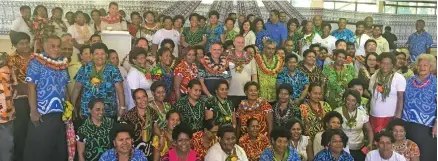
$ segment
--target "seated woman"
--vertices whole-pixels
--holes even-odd
[[[278,128],[274,128],[271,133],[271,140],[270,138],[271,147],[266,148],[263,153],[261,153],[260,157],[260,161],[274,161],[278,160],[283,161],[283,160],[292,161],[301,161],[300,157],[296,151],[290,146],[289,145],[289,141],[291,137],[291,134],[284,128],[280,127]]]
[[[154,129],[154,133],[156,134],[160,134],[161,130],[165,129],[167,123],[166,119],[166,115],[171,109],[171,105],[168,103],[164,101],[166,97],[166,88],[165,83],[159,80],[152,83],[151,88],[152,93],[154,99],[150,101],[149,100],[148,107],[154,110],[158,117],[158,125],[159,129]]]
[[[246,124],[248,119],[255,118],[259,120],[260,126],[260,134],[263,135],[268,136],[268,131],[269,133],[273,126],[272,123],[273,122],[272,109],[271,105],[263,98],[259,96],[259,91],[260,87],[258,83],[253,81],[249,81],[244,86],[244,91],[247,96],[247,100],[242,100],[236,112],[236,116],[239,123],[237,127],[238,134],[242,135],[246,134],[246,130],[247,126]]]
[[[354,79],[353,79],[348,83],[348,87],[349,89],[353,89],[358,91],[361,97],[360,106],[356,108],[366,111],[368,114],[370,109],[369,106],[369,99],[365,97],[364,96],[364,91],[366,90],[364,81],[360,79],[356,78]]]
[[[317,153],[313,160],[314,161],[328,161],[332,160],[341,161],[354,161],[353,157],[347,152],[343,149],[347,147],[346,146],[348,141],[348,137],[346,135],[342,130],[338,129],[329,129],[324,132],[322,136],[322,145],[327,148]]]
[[[209,148],[205,157],[205,161],[248,161],[248,159],[244,150],[240,146],[236,144],[236,138],[235,128],[234,128],[230,125],[222,125],[221,127],[220,125],[218,132],[219,142],[215,143],[212,147]]]
[[[310,136],[312,141],[317,132],[323,131],[323,128],[324,124],[322,124],[322,120],[326,113],[332,110],[328,103],[323,101],[322,89],[321,85],[320,85],[316,83],[311,83],[309,87],[307,103],[300,105],[301,112],[301,116],[304,124],[306,124],[305,135]]]
[[[206,102],[206,107],[208,108],[205,113],[205,119],[210,119],[214,118],[215,124],[220,125],[218,126],[225,124],[232,124],[234,128],[236,124],[235,115],[234,109],[231,101],[227,99],[229,85],[228,81],[221,79],[217,84],[215,91],[215,97],[208,98]]]
[[[192,150],[191,149],[190,143],[192,138],[192,133],[190,129],[187,125],[183,123],[176,126],[173,130],[172,134],[172,138],[174,141],[174,148],[170,149],[161,159],[161,161],[182,161],[180,160],[189,161],[202,161],[198,154],[197,155],[196,151]]]
[[[257,161],[260,159],[260,155],[264,150],[266,148],[269,146],[269,139],[268,137],[264,135],[260,135],[260,128],[259,121],[255,118],[251,118],[247,120],[247,129],[248,133],[243,136],[239,139],[239,144],[245,151],[247,155],[249,161]]]
[[[218,141],[218,139],[216,135],[219,127],[216,123],[213,118],[202,121],[204,122],[203,123],[203,131],[199,131],[193,134],[192,144],[194,149],[200,157],[202,160],[206,154],[207,150],[214,144]]]
[[[152,80],[155,81],[160,80],[164,83],[165,87],[165,96],[166,96],[165,100],[171,104],[174,104],[175,100],[175,96],[173,91],[173,72],[174,62],[173,57],[169,48],[163,47],[158,50],[156,58],[156,64],[152,70],[151,72]]]
[[[393,134],[390,133],[392,132],[385,130],[381,130],[383,131],[378,132],[374,138],[374,141],[378,143],[377,144],[378,149],[370,151],[367,155],[365,161],[377,161],[381,160],[392,161],[406,161],[405,157],[402,155],[398,153],[393,151],[393,144],[395,140],[394,139]]]
[[[290,119],[286,124],[286,129],[287,129],[291,132],[290,146],[295,149],[300,157],[301,161],[312,161],[313,159],[313,146],[309,136],[305,136],[304,133],[304,126],[300,120],[296,119]]]
[[[293,54],[291,54],[286,56],[285,61],[285,67],[283,71],[279,74],[278,74],[276,82],[277,87],[282,84],[287,84],[291,85],[293,89],[293,93],[291,96],[293,103],[298,105],[302,103],[305,99],[306,98],[309,85],[309,79],[307,75],[303,72],[297,68],[299,60],[298,56]]]
[[[406,124],[402,119],[396,118],[389,122],[388,126],[386,129],[391,131],[395,140],[393,144],[392,145],[392,149],[396,152],[402,155],[406,158],[406,161],[419,161],[420,159],[420,151],[418,145],[414,142],[406,138],[406,133],[405,124]]]
[[[142,151],[135,148],[133,148],[133,138],[134,136],[133,131],[133,127],[128,124],[122,123],[115,125],[113,129],[111,130],[115,133],[110,137],[113,138],[113,146],[115,147],[103,153],[99,160],[100,161],[109,161],[118,160],[123,161],[121,160],[142,161],[147,161],[146,157]]]
[[[202,87],[201,89],[201,84],[198,80],[194,79],[188,83],[188,92],[187,96],[183,97],[175,103],[173,109],[180,113],[181,117],[181,121],[187,123],[190,127],[192,131],[193,132],[197,132],[202,130],[202,122],[205,118],[205,105],[204,100],[200,99],[201,93]]]
[[[331,111],[326,114],[323,119],[323,126],[325,130],[325,131],[330,129],[340,129],[343,122],[342,115],[339,113],[335,111]],[[324,132],[324,131],[321,131],[316,134],[313,140],[313,145],[314,155],[323,150],[324,148],[322,144],[322,136]],[[344,149],[345,151],[349,152],[348,145],[345,145],[348,147]]]
[[[172,132],[176,125],[180,124],[180,116],[178,112],[174,111],[170,110],[172,111],[167,112],[165,118],[166,116],[166,122],[167,122],[165,130],[164,128],[160,136],[154,136],[152,142],[152,146],[154,147],[153,156],[153,161],[159,161],[162,156],[170,149],[172,148],[173,142],[172,136]]]
[[[369,117],[365,110],[358,109],[359,104],[360,106],[361,98],[359,92],[353,89],[347,89],[344,94],[343,99],[345,102],[343,107],[340,107],[334,110],[342,114],[343,119],[342,130],[345,132],[349,139],[348,144],[351,154],[356,161],[363,161],[365,158],[365,154],[361,150],[363,146],[367,146],[368,149],[372,149],[372,141],[367,145],[365,145],[365,138],[364,131],[368,132],[367,133],[368,140],[373,140],[373,132],[371,126],[369,122]]]
[[[196,61],[196,48],[188,47],[187,52],[184,56],[184,57],[180,62],[175,68],[173,74],[173,82],[176,99],[177,100],[186,95],[187,95],[187,86],[189,81],[196,78],[198,74],[198,67],[195,61]]]
[[[273,110],[273,118],[274,126],[277,127],[285,127],[287,121],[293,118],[301,119],[301,113],[300,109],[297,104],[293,101],[292,102],[293,88],[290,84],[282,84],[278,86],[276,94],[278,99],[277,103],[274,105]]]

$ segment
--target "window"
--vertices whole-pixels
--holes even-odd
[[[332,9],[348,11],[368,12],[372,12],[377,13],[378,11],[378,9],[377,4],[375,0],[325,0],[324,3],[324,9]]]
[[[290,3],[291,3],[293,7],[305,7],[310,8],[311,6],[312,1],[308,0],[291,0]]]
[[[404,2],[384,2],[384,11],[385,13],[402,14],[422,14],[431,15],[436,14],[437,7],[437,3],[435,2],[426,2],[428,1],[420,2],[412,2],[406,1]]]

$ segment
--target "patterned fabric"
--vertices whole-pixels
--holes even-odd
[[[290,40],[292,40],[294,44],[294,52],[298,52],[299,46],[299,42],[304,36],[305,35],[301,32],[294,32],[292,36],[288,34],[288,35],[287,39]]]
[[[137,33],[139,30],[137,26],[135,24],[131,23],[127,25],[129,34],[134,37],[136,37]]]
[[[256,118],[259,122],[260,126],[260,134],[263,135],[267,135],[268,131],[268,126],[265,115],[271,112],[272,112],[272,108],[270,104],[264,99],[262,98],[258,98],[256,104],[253,106],[249,105],[248,101],[246,100],[242,100],[235,114],[239,120],[240,118],[242,135],[246,134],[247,133],[246,129],[247,127],[246,123],[248,119],[252,118]]]
[[[191,128],[193,132],[196,132],[202,130],[203,124],[205,106],[205,102],[201,101],[203,100],[198,99],[196,104],[194,107],[189,101],[189,100],[188,96],[184,96],[186,97],[183,97],[174,104],[174,110],[175,110],[180,113],[181,118],[181,122],[184,122],[188,124]]]
[[[305,135],[311,137],[312,141],[314,137],[318,132],[325,130],[323,128],[323,120],[322,120],[324,116],[327,112],[331,111],[331,109],[330,105],[326,102],[321,101],[320,104],[320,108],[317,114],[308,104],[303,104],[300,106],[302,119],[304,124],[306,125],[305,128]]]
[[[121,117],[121,121],[125,122],[129,124],[134,127],[134,139],[133,137],[134,142],[134,146],[138,149],[142,150],[145,155],[147,156],[151,156],[152,154],[151,141],[152,137],[153,123],[157,121],[157,116],[154,110],[147,108],[145,110],[145,118],[142,118],[138,112],[138,111],[137,107],[134,107],[126,113]]]
[[[324,68],[323,73],[327,79],[327,86],[325,98],[330,105],[331,107],[335,108],[340,107],[344,103],[342,98],[344,92],[347,87],[348,83],[354,78],[355,74],[355,70],[353,66],[351,65],[344,65],[341,70],[341,71],[338,72],[334,66],[330,65],[325,65]]]
[[[38,112],[42,115],[57,112],[63,112],[63,104],[67,90],[66,86],[70,81],[67,69],[61,70],[56,70],[42,64],[35,58],[30,60],[28,66],[25,81],[36,84],[36,91],[37,93],[36,98],[37,108]],[[60,61],[64,58],[59,58]]]
[[[87,116],[89,115],[88,109],[88,105],[90,101],[94,98],[98,98],[103,99],[105,104],[104,111],[105,116],[109,117],[113,117],[117,115],[117,103],[115,85],[117,83],[123,81],[123,79],[118,68],[110,64],[106,64],[103,70],[102,75],[103,79],[101,83],[97,85],[93,85],[90,80],[91,80],[91,75],[94,64],[95,63],[91,62],[80,68],[75,78],[76,82],[82,83],[83,84],[81,104],[81,109],[82,115]]]
[[[272,161],[277,160],[274,157],[274,150],[270,147],[268,148],[266,148],[260,156],[260,161]],[[290,146],[286,147],[288,148],[286,154],[288,154],[286,161],[301,161],[300,157],[296,151]]]
[[[276,84],[279,85],[284,84],[288,84],[292,86],[293,90],[292,100],[294,100],[298,99],[301,95],[304,89],[305,85],[311,84],[310,83],[307,74],[298,69],[295,70],[295,75],[293,76],[290,75],[288,70],[286,69],[288,68],[284,68],[282,72],[278,74],[276,81]]]
[[[437,78],[430,74],[424,81],[419,83],[418,76],[414,76],[407,80],[407,86],[405,91],[405,95],[403,112],[402,119],[406,121],[423,125],[430,127],[434,127],[433,126],[436,120],[436,116],[437,108],[430,108],[437,106]],[[421,89],[421,86],[422,84],[425,84]]]
[[[239,141],[239,145],[243,148],[247,155],[249,161],[259,161],[260,157],[260,154],[270,145],[270,141],[267,136],[263,135],[258,135],[258,136],[255,141],[251,141],[249,136],[250,135],[246,134],[240,138]]]
[[[75,156],[76,152],[76,145],[77,147],[76,136],[73,121],[71,120],[67,120],[65,121],[66,127],[66,139],[67,145],[68,161],[74,161]]]
[[[208,52],[212,43],[217,42],[221,42],[220,36],[223,34],[225,34],[224,27],[222,25],[218,24],[214,27],[216,28],[211,28],[211,26],[210,25],[206,26],[205,34],[207,35],[207,40],[205,52],[206,51]]]
[[[324,85],[326,80],[322,72],[323,72],[322,68],[315,66],[311,71],[307,68],[305,67],[303,62],[300,62],[298,68],[301,71],[307,74],[307,75],[309,79],[310,83],[317,83],[321,85]]]
[[[230,40],[234,41],[234,39],[238,34],[239,36],[239,32],[235,31],[237,30],[232,29],[231,31],[226,31],[225,29],[225,40],[228,41],[226,40]]]
[[[5,59],[0,60],[0,65],[1,63],[2,67],[0,67],[0,123],[6,123],[13,120],[15,117],[15,107],[13,106],[12,95],[12,86],[14,82],[15,84],[14,77],[14,73],[11,67],[5,63],[8,63],[6,59],[7,56],[6,53],[3,53],[2,58],[6,58]]]
[[[340,39],[342,39],[346,41],[347,42],[349,42],[354,43],[355,41],[354,37],[354,33],[350,30],[345,28],[342,32],[339,32],[337,29],[331,32],[331,35],[335,37],[335,38],[339,40]]]
[[[182,35],[184,38],[185,42],[186,42],[191,46],[195,45],[201,42],[202,42],[203,37],[205,33],[205,32],[202,28],[198,28],[195,32],[192,32],[190,29],[190,27],[184,27],[182,34]]]
[[[179,161],[182,159],[178,158],[177,153],[175,149],[171,149],[171,150],[167,152],[164,156],[162,156],[160,161]],[[186,157],[187,157],[185,161],[202,161],[202,160],[199,156],[194,150],[190,150],[187,155]]]
[[[419,157],[420,155],[420,151],[418,145],[414,142],[410,140],[406,139],[403,144],[406,145],[401,148],[403,149],[398,149],[396,145],[394,143],[392,144],[393,146],[394,151],[404,156],[406,160],[407,161],[411,161],[409,160],[413,157]]]
[[[167,69],[160,64],[157,64],[151,71],[152,81],[162,80],[166,86],[166,100],[171,100],[170,95],[171,95],[171,91],[173,91],[173,70],[171,69],[165,70]]]
[[[322,26],[318,27],[316,26],[313,27],[313,32],[317,33],[318,35],[322,35],[323,34],[323,30]]]
[[[27,60],[23,57],[15,52],[13,52],[9,57],[9,64],[14,67],[13,68],[14,72],[17,78],[18,83],[25,83],[26,72],[29,61],[30,60]],[[18,93],[19,95],[21,94],[19,93]],[[27,90],[26,93],[27,95]]]
[[[201,159],[205,159],[204,158],[209,148],[210,147],[214,145],[214,144],[218,142],[218,138],[216,137],[210,144],[208,148],[205,148],[202,142],[202,138],[203,138],[205,134],[204,131],[199,131],[195,133],[194,133],[192,137],[192,148],[194,149]]]
[[[202,64],[199,67],[198,75],[198,79],[204,79],[204,83],[210,93],[211,94],[215,93],[215,89],[217,85],[217,84],[221,79],[230,80],[231,78],[231,73],[229,68],[227,67],[225,71],[221,73],[216,74],[212,73],[209,72],[206,67]],[[214,62],[211,56],[205,56],[210,58],[210,62]],[[222,59],[219,60],[222,61]],[[222,63],[221,61],[220,63]]]
[[[431,47],[433,45],[433,41],[432,36],[428,33],[424,31],[420,34],[417,33],[419,32],[416,32],[409,36],[408,40],[406,44],[408,45],[409,49],[410,57],[410,61],[413,62],[414,62],[419,55],[423,53],[426,53],[427,49]]]
[[[187,88],[189,81],[196,78],[198,74],[197,66],[189,66],[185,60],[182,60],[176,67],[174,70],[174,76],[177,76],[182,77],[181,83],[180,86],[180,92],[184,94],[187,94]],[[175,92],[177,92],[176,90]]]
[[[263,51],[263,40],[264,38],[269,39],[270,37],[270,35],[268,31],[264,30],[261,31],[256,33],[256,44],[259,50],[259,51]]]
[[[85,144],[85,150],[84,152],[85,160],[90,161],[95,161],[99,160],[99,157],[106,151],[111,148],[112,144],[112,143],[110,139],[110,131],[113,127],[113,123],[114,123],[112,119],[103,116],[102,121],[100,126],[96,126],[92,121],[91,118],[87,118],[85,122],[79,128],[78,133],[76,137],[77,141]]]
[[[278,74],[278,73],[273,75],[267,74],[262,71],[258,64],[257,68],[258,76],[258,81],[260,85],[260,96],[264,98],[269,102],[274,102],[276,99],[277,101],[276,90],[276,81]]]
[[[171,145],[172,147],[172,145],[168,139],[166,138],[168,137],[165,137],[164,144],[162,148],[162,151],[160,153],[160,157],[163,157],[168,151],[168,150],[172,148]],[[160,143],[160,139],[159,136],[154,136],[152,140],[152,145],[153,147],[158,149]]]
[[[148,108],[150,108],[154,110],[158,118],[157,122],[160,129],[165,129],[167,126],[166,114],[171,110],[171,105],[169,103],[165,102],[163,102],[163,110],[165,111],[160,111],[153,107],[156,107],[155,102],[156,101],[150,101],[148,105]]]
[[[116,150],[114,148],[107,151],[100,157],[99,161],[117,161],[119,160],[116,153]],[[130,161],[148,161],[145,155],[138,149],[133,149],[134,152],[132,157]]]
[[[273,108],[273,115],[274,127],[285,127],[287,122],[291,119],[294,118],[302,120],[301,119],[301,111],[299,107],[295,104],[291,103],[293,101],[291,100],[290,100],[285,110],[281,110],[280,106],[280,102],[277,102]]]
[[[313,160],[314,161],[354,161],[353,157],[348,153],[344,151],[341,152],[341,154],[337,160],[332,156],[330,151],[327,149],[325,149],[316,154],[316,155]]]
[[[369,72],[365,67],[360,67],[358,74],[358,79],[359,79],[363,80],[366,86],[368,86],[370,82],[370,79],[372,74],[370,73]]]
[[[219,101],[217,97],[212,97],[208,99],[205,104],[207,109],[213,112],[213,117],[215,121],[216,125],[231,124],[232,122],[232,112],[234,112],[234,107],[231,101],[229,100],[225,100],[223,103]]]

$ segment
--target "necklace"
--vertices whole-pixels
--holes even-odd
[[[315,35],[313,31],[309,36],[306,37],[306,34],[304,39],[303,37],[304,41],[304,45],[310,45],[311,44],[313,40]]]
[[[342,66],[341,69],[342,70],[338,72],[336,69],[335,65],[334,68],[333,66],[336,76],[336,81],[339,86],[344,87],[345,87],[348,82],[347,77],[348,75],[346,73],[347,68],[346,66]]]
[[[132,158],[134,153],[134,149],[131,149],[129,153],[129,156],[128,161],[131,161]],[[114,149],[116,156],[117,160],[121,159],[118,157],[120,157],[118,152]]]
[[[132,64],[131,66],[136,69],[143,74],[144,74],[145,78],[148,80],[150,80],[152,78],[151,71],[153,69],[148,68],[144,68],[139,66],[135,64]]]
[[[112,24],[121,22],[120,14],[112,15],[109,14],[109,15],[105,17],[101,17],[101,21],[107,22],[108,24]]]
[[[397,145],[394,143],[392,147],[393,147],[394,150],[400,154],[404,154],[408,149],[407,144],[407,140],[404,140],[402,144],[401,145]]]
[[[420,85],[417,80],[418,80],[418,76],[414,76],[411,80],[412,83],[415,88],[421,88],[419,89],[423,88],[431,83],[431,79],[429,79],[430,75],[425,79],[427,79],[426,81],[422,80],[424,81],[419,83],[421,83]]]
[[[268,65],[266,56],[264,55],[262,56],[258,54],[258,55],[255,56],[256,62],[262,72],[268,75],[274,75],[279,73],[277,72],[280,72],[283,66],[284,60],[283,62],[283,57],[282,57],[275,55],[274,54],[273,60],[274,64]]]
[[[322,120],[322,118],[324,115],[324,111],[322,107],[320,102],[318,102],[317,110],[314,109],[310,102],[309,101],[308,105],[312,112],[318,120]]]
[[[228,66],[227,64],[228,64],[225,56],[221,56],[219,60],[219,64],[214,63],[214,62],[210,56],[205,56],[201,61],[201,63],[209,73],[216,75],[224,72]]]
[[[218,99],[220,98],[215,98],[218,103],[219,110],[222,115],[225,116],[225,121],[231,121],[231,117],[232,113],[230,105],[227,100],[224,100],[224,104],[222,104],[220,100]],[[221,121],[222,120],[224,118],[220,118]]]
[[[187,110],[190,111],[191,117],[192,118],[193,118],[194,123],[196,123],[200,121],[201,121],[202,117],[202,108],[199,108],[200,105],[202,107],[201,103],[197,101],[196,100],[196,104],[194,106],[191,104],[189,99],[187,97],[188,101],[187,99],[188,106],[184,106],[189,109]],[[193,129],[199,129],[202,127],[193,127]],[[194,110],[195,108],[196,110],[196,111]]]
[[[235,49],[230,49],[232,50],[227,50],[228,52],[227,56],[228,54],[227,60],[235,64],[235,70],[240,73],[242,72],[244,65],[248,64],[252,59],[253,57],[253,53],[251,53],[245,52],[241,57],[237,57],[235,53]]]
[[[291,103],[287,103],[286,107],[285,111],[286,109],[286,115],[285,113],[282,117],[281,114],[281,103],[279,102],[277,102],[274,108],[275,119],[277,123],[285,123],[290,117],[292,109],[291,111],[291,108],[293,108],[289,106],[290,104]]]
[[[191,78],[196,78],[198,73],[198,69],[196,63],[192,63],[190,66],[185,60],[182,62],[186,65],[187,69],[188,73],[189,71],[190,77]]]
[[[35,59],[40,63],[52,69],[57,70],[63,70],[68,68],[68,59],[64,57],[63,59],[53,59],[44,54],[40,53],[41,54],[33,53],[30,57],[30,59]]]
[[[342,109],[342,115],[346,118],[347,122],[346,123],[349,128],[350,126],[350,130],[351,129],[356,126],[357,122],[356,120],[357,116],[357,111],[358,111],[356,108],[354,115],[351,117],[349,112],[348,111],[346,106],[345,105]]]
[[[256,100],[255,104],[250,105],[248,101],[249,100],[242,100],[239,106],[239,108],[241,108],[245,110],[246,111],[250,111],[248,112],[255,111],[256,111],[261,104],[264,100],[264,99],[260,97]]]

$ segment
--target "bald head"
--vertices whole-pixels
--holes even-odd
[[[243,36],[239,35],[240,36],[236,36],[234,40],[233,45],[235,46],[235,50],[240,52],[241,51],[243,50],[245,46],[244,47],[245,41],[245,40]]]

